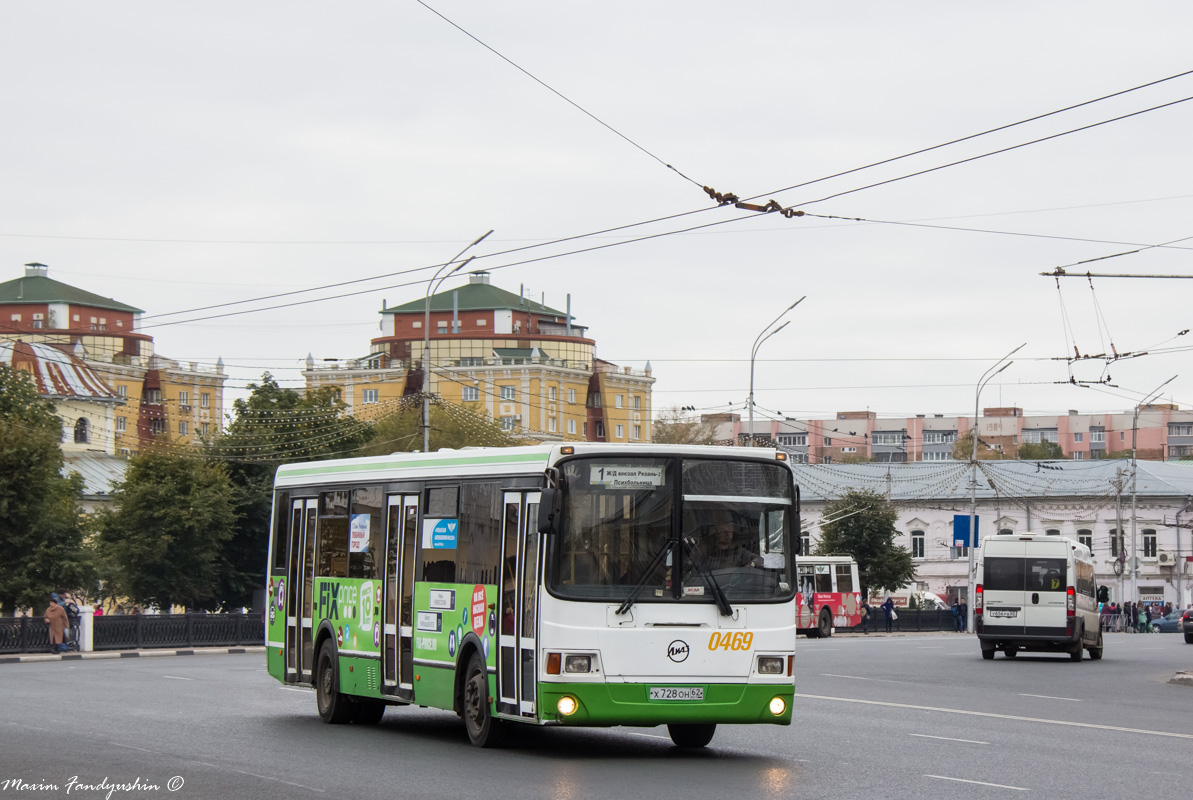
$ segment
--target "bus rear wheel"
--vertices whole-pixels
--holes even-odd
[[[498,746],[502,737],[502,723],[491,716],[487,667],[479,654],[473,651],[467,665],[462,688],[462,696],[460,706],[469,740],[474,746],[486,748]]]
[[[817,629],[817,634],[819,638],[827,638],[831,637],[832,631],[832,620],[827,608],[821,610],[818,620]]]
[[[329,639],[320,648],[315,679],[317,707],[320,718],[327,724],[343,724],[349,722],[353,715],[353,709],[347,697],[338,691],[338,660],[334,646]]]
[[[701,748],[706,746],[711,742],[716,728],[716,724],[668,724],[668,732],[675,745],[682,748]]]

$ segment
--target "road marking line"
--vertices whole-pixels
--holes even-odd
[[[1081,699],[1050,696],[1020,693],[1020,696],[1048,699],[1061,700],[1075,702],[1082,702]]]
[[[935,739],[960,742],[986,745],[990,744],[987,742],[974,740],[970,740],[948,737],[912,733],[908,735],[915,737]]]
[[[643,733],[631,732],[630,735],[642,737],[647,738],[653,738],[665,740],[670,740],[670,737],[653,734],[647,734]]]
[[[181,680],[189,681],[193,681],[195,679],[191,678],[178,676],[167,675],[163,675],[162,678]]]
[[[152,750],[118,743],[112,742],[113,745],[124,748],[136,750],[142,752],[157,754],[164,754],[159,751]]]
[[[1177,733],[1061,720],[1045,719],[995,713],[907,704],[796,693],[792,696],[808,699],[832,701],[947,713],[1057,725],[1150,735],[1193,740],[1193,734]]]
[[[952,777],[933,775],[926,775],[923,777],[973,784],[1019,791],[1028,791],[1028,789],[1023,787],[1017,787],[979,781],[956,778]]]
[[[920,646],[916,649],[944,649],[945,646],[941,645],[943,646]]]
[[[839,678],[878,682],[885,682],[901,684],[906,684],[909,682],[887,679],[880,679],[867,677],[825,673],[820,674],[826,677],[835,677]]]
[[[313,689],[294,687],[283,686],[279,687],[275,687],[282,690],[295,691],[306,693],[313,691]]]

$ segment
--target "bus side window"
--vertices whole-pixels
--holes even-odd
[[[852,578],[851,565],[847,564],[839,564],[834,566],[836,575],[836,591],[842,593],[851,593],[855,591]]]

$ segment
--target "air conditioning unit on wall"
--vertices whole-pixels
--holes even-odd
[[[1176,560],[1172,553],[1165,552],[1159,552],[1157,561],[1160,566],[1174,566]]]

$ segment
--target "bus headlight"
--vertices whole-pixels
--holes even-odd
[[[569,716],[577,711],[578,705],[577,701],[572,696],[561,696],[557,703],[557,708],[560,714],[564,716]]]
[[[757,673],[765,675],[779,675],[783,673],[784,669],[783,657],[778,656],[759,656],[757,660]]]
[[[569,655],[565,655],[564,664],[564,673],[588,673],[592,671],[593,656],[589,655]]]
[[[769,704],[769,709],[772,714],[776,716],[780,716],[784,713],[786,706],[784,699],[780,697],[773,697]]]

